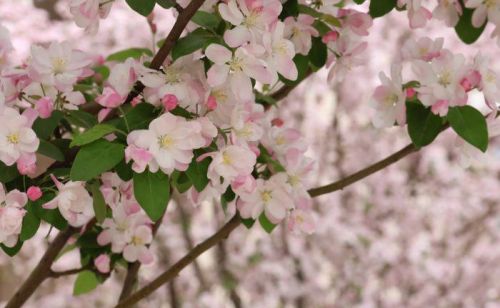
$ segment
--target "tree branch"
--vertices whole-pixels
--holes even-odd
[[[179,11],[179,15],[176,21],[161,47],[153,58],[149,67],[153,69],[159,69],[162,65],[170,53],[176,42],[179,38],[192,17],[203,4],[205,0],[192,0],[187,7]],[[133,89],[129,94],[124,104],[129,103],[144,90],[144,86],[141,82],[137,82]]]
[[[315,197],[333,192],[344,188],[386,167],[398,161],[402,158],[418,150],[413,144],[410,144],[405,147],[397,152],[378,162],[372,165],[346,177],[336,182],[323,186],[311,189],[308,192],[311,197]]]
[[[65,271],[58,271],[60,272],[50,270],[49,277],[52,278],[57,278],[61,277],[66,276],[77,274],[85,270],[87,270],[91,268],[91,267],[90,263],[89,265],[79,268],[67,270]]]
[[[51,266],[69,239],[73,234],[77,233],[79,229],[68,227],[66,230],[60,231],[48,248],[40,261],[23,284],[9,301],[5,307],[6,308],[14,308],[21,307],[35,291],[43,281],[51,275]]]

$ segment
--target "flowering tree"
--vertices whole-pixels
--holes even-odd
[[[381,17],[394,9],[407,11],[410,28],[421,28],[434,16],[456,30],[459,37],[467,44],[473,43],[481,34],[488,20],[497,26],[500,4],[478,1],[439,1],[432,12],[420,1],[370,1],[368,14],[361,1],[300,2],[294,1],[231,1],[220,3],[195,0],[186,5],[169,1],[126,1],[132,9],[149,18],[151,30],[155,34],[156,24],[150,14],[156,4],[177,12],[176,22],[166,38],[158,42],[158,51],[134,48],[109,55],[106,59],[94,58],[64,42],[55,42],[47,46],[32,45],[30,59],[22,64],[11,63],[12,47],[7,29],[1,27],[0,160],[0,244],[5,253],[14,256],[37,231],[41,223],[47,223],[60,231],[28,278],[6,306],[20,307],[45,279],[76,273],[75,295],[90,291],[106,280],[114,269],[124,265],[128,270],[118,305],[124,307],[134,304],[171,280],[202,253],[219,243],[242,223],[248,228],[261,227],[270,234],[284,219],[292,232],[312,233],[316,225],[312,198],[342,189],[380,170],[427,145],[449,126],[472,149],[487,151],[489,137],[497,134],[496,119],[498,82],[485,57],[480,54],[470,60],[443,47],[443,39],[426,37],[406,41],[392,64],[390,77],[382,73],[373,95],[375,127],[406,126],[412,143],[386,158],[331,184],[307,190],[303,180],[313,169],[312,160],[306,157],[307,141],[284,118],[276,116],[283,98],[302,81],[325,66],[329,69],[328,80],[341,80],[349,75],[351,68],[362,63],[373,18]],[[181,196],[194,205],[210,200],[218,200],[229,218],[220,230],[190,251],[169,269],[141,289],[134,291],[133,287],[140,266],[154,261],[155,257],[150,248],[172,196]],[[113,6],[113,1],[93,0],[74,0],[69,3],[76,24],[92,34],[97,33],[100,19],[105,18]],[[67,272],[55,272],[50,268],[69,242],[80,252],[82,268]],[[481,91],[490,110],[484,115],[467,100],[472,91]]]

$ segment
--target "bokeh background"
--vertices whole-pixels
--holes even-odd
[[[258,227],[248,230],[241,226],[223,243],[205,254],[178,276],[172,283],[161,288],[138,306],[145,307],[367,307],[500,307],[500,140],[492,139],[487,155],[468,155],[451,131],[446,131],[433,144],[378,173],[341,191],[315,199],[317,232],[310,236],[290,234],[285,226],[279,226],[270,237]],[[375,20],[370,32],[368,49],[362,66],[351,71],[344,80],[326,81],[326,70],[313,75],[286,98],[277,113],[291,125],[301,130],[310,142],[309,155],[317,160],[317,169],[309,180],[310,187],[329,183],[368,165],[398,150],[410,142],[405,128],[375,129],[371,123],[370,97],[377,84],[379,71],[388,72],[404,41],[411,37],[445,37],[445,47],[472,57],[479,52],[490,56],[494,67],[500,72],[500,47],[488,37],[493,29],[488,28],[476,44],[467,47],[459,41],[453,30],[436,20],[418,31],[410,31],[404,12],[393,12],[384,18]],[[108,18],[103,20],[97,36],[88,36],[71,21],[66,0],[0,0],[0,22],[11,31],[16,60],[22,62],[28,55],[31,44],[68,40],[84,51],[103,56],[128,47],[151,47],[168,32],[174,21],[173,13],[157,7],[154,15],[159,30],[155,38],[151,35],[146,19],[128,9],[124,0],[117,0]],[[225,216],[219,204],[204,204],[195,208],[180,196],[176,196],[169,206],[165,220],[153,245],[157,257],[154,265],[141,267],[140,284],[146,283],[182,256],[191,247],[209,236],[224,223]],[[25,307],[111,307],[116,303],[125,272],[121,268],[93,293],[77,297],[72,296],[73,277],[46,280]],[[43,226],[14,259],[0,253],[0,305],[9,298],[39,260],[54,232]],[[60,270],[80,267],[78,252],[69,252],[58,260],[53,268]],[[483,100],[480,95],[471,95],[472,103],[480,107]]]

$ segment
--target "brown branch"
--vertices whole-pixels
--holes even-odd
[[[48,248],[40,261],[23,284],[9,301],[5,307],[6,308],[14,308],[21,307],[35,291],[43,281],[51,275],[51,266],[67,242],[72,235],[78,232],[78,229],[69,227],[63,231],[60,231]]]
[[[410,144],[405,147],[397,152],[378,162],[372,165],[346,177],[336,182],[323,186],[311,189],[308,192],[312,198],[314,197],[330,193],[335,191],[340,190],[382,169],[398,161],[404,157],[418,150],[413,144]]]
[[[91,268],[91,267],[90,263],[89,265],[79,268],[62,271],[54,271],[50,270],[49,277],[52,278],[57,278],[61,277],[66,276],[77,274],[85,270],[87,270]]]
[[[192,17],[203,4],[205,0],[192,0],[187,7],[181,10],[177,19],[171,30],[167,36],[163,44],[154,57],[151,62],[149,67],[153,69],[160,69],[160,68],[170,53],[176,42],[179,38]],[[144,90],[144,86],[141,82],[137,82],[133,89],[129,94],[125,102],[125,104],[129,103]]]
[[[240,225],[241,218],[236,214],[232,219],[225,224],[219,231],[209,238],[195,247],[186,255],[167,270],[150,283],[120,303],[115,307],[130,307],[153,292],[157,289],[177,276],[179,272],[191,263],[195,259],[203,253],[227,237],[234,229]]]

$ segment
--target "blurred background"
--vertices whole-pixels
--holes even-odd
[[[138,306],[145,307],[496,307],[500,307],[500,140],[492,139],[487,155],[472,155],[460,145],[450,130],[439,136],[433,144],[378,173],[341,191],[314,199],[317,216],[317,232],[311,236],[290,234],[285,226],[280,226],[269,236],[257,226],[250,231],[241,226],[223,243],[205,254],[180,274],[172,283],[161,288]],[[317,160],[317,169],[309,180],[310,187],[326,184],[341,178],[395,152],[410,142],[405,128],[375,129],[371,123],[370,96],[377,85],[379,71],[388,72],[404,41],[411,37],[445,37],[445,47],[472,57],[479,52],[491,57],[493,67],[500,73],[500,47],[488,37],[492,30],[488,28],[476,44],[467,47],[459,41],[453,29],[436,20],[418,31],[410,31],[405,13],[394,11],[385,18],[374,20],[364,64],[352,70],[344,80],[326,81],[326,70],[313,75],[287,97],[277,113],[291,125],[301,130],[310,142],[309,155]],[[151,47],[168,32],[174,21],[172,12],[156,7],[154,19],[158,26],[156,38],[152,36],[145,18],[131,11],[122,0],[117,0],[108,18],[102,21],[97,36],[88,36],[71,21],[66,0],[0,0],[0,22],[10,30],[18,59],[21,63],[28,55],[31,44],[68,40],[84,51],[103,56],[129,47]],[[194,245],[209,236],[224,223],[224,214],[219,204],[205,204],[195,208],[177,195],[169,206],[165,220],[153,245],[157,258],[154,265],[141,267],[140,284],[146,283],[182,256]],[[125,273],[122,268],[91,294],[72,297],[74,276],[47,280],[27,303],[26,307],[112,307],[116,302]],[[39,260],[54,232],[47,239],[47,226],[40,228],[36,237],[27,243],[14,259],[0,253],[0,304],[9,298]],[[70,252],[57,261],[54,269],[61,270],[80,267],[78,252]],[[481,105],[484,99],[479,95],[471,95],[474,105]]]

